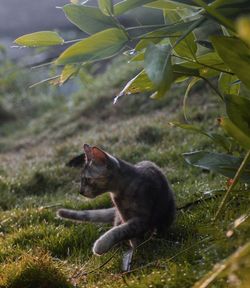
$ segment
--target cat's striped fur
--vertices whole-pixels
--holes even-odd
[[[66,209],[60,209],[57,214],[61,217],[74,220],[96,222],[113,223],[114,227],[106,232],[94,243],[93,252],[97,255],[101,255],[109,250],[116,244],[124,240],[130,240],[131,246],[136,246],[146,233],[164,229],[169,227],[174,220],[176,211],[174,196],[166,178],[158,166],[149,161],[144,161],[134,165],[112,156],[96,147],[91,147],[85,143],[84,148],[84,154],[73,159],[69,162],[70,166],[82,166],[81,183],[81,189],[80,193],[86,197],[93,198],[108,191],[115,207],[106,209],[78,211]]]

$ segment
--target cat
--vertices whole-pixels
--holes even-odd
[[[81,167],[81,184],[80,193],[86,197],[92,198],[109,191],[114,207],[106,209],[90,210],[79,211],[67,209],[58,209],[58,217],[74,220],[101,223],[114,223],[113,227],[96,240],[92,249],[93,253],[99,256],[107,252],[116,244],[124,240],[130,240],[130,245],[134,248],[141,242],[145,234],[163,230],[171,225],[175,219],[176,209],[173,191],[170,187],[166,178],[157,165],[149,161],[143,161],[133,165],[118,158],[112,156],[99,148],[84,144],[84,153],[72,159],[67,166],[76,167]]]

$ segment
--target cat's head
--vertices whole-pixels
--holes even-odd
[[[84,153],[70,160],[67,166],[74,167],[81,167],[81,183],[80,194],[81,194],[89,198],[93,198],[99,195],[108,191],[112,188],[112,183],[116,173],[119,169],[119,161],[114,157],[105,152],[99,148],[89,146],[88,144],[84,144],[83,149],[84,149]]]

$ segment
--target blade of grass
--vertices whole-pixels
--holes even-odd
[[[238,182],[240,178],[240,177],[244,170],[250,159],[250,149],[247,153],[240,166],[236,173],[232,183],[229,187],[222,200],[214,218],[214,221],[218,219],[218,217],[222,211],[231,192]]]

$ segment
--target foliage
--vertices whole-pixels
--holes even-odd
[[[248,0],[217,0],[213,1],[195,0],[186,1],[182,0],[160,0],[156,1],[144,0],[125,0],[113,5],[112,1],[99,1],[99,7],[88,7],[85,2],[81,4],[67,4],[63,9],[68,19],[79,28],[90,35],[67,48],[52,64],[64,67],[63,71],[68,71],[69,67],[75,67],[69,77],[62,78],[67,80],[78,73],[78,68],[93,62],[109,58],[125,50],[130,58],[130,62],[142,63],[143,67],[125,86],[117,96],[115,102],[124,95],[147,92],[153,99],[161,99],[166,96],[172,85],[184,82],[187,86],[183,101],[184,114],[187,122],[187,100],[189,92],[198,81],[205,81],[218,96],[225,111],[218,121],[220,126],[223,130],[224,134],[208,132],[200,127],[194,126],[190,123],[173,123],[173,125],[183,128],[192,133],[205,135],[225,149],[226,153],[215,153],[204,151],[198,151],[183,154],[186,161],[194,166],[219,173],[232,179],[228,183],[228,188],[215,215],[217,220],[238,182],[249,183],[250,133],[250,99],[248,95],[250,87],[250,76],[249,17],[250,5]],[[145,6],[151,9],[159,9],[164,17],[164,23],[156,25],[143,25],[126,28],[120,23],[119,16],[141,6]],[[44,36],[46,32],[48,44],[55,44],[62,43],[61,37],[47,31],[19,37],[15,42],[28,46],[35,46],[44,45]],[[209,25],[215,25],[217,29],[216,34],[214,31],[204,39],[203,33]],[[236,254],[229,257],[229,263],[243,251],[239,250]],[[249,244],[243,248],[249,253]],[[134,49],[127,50],[128,45]],[[198,282],[197,287],[203,286]]]
[[[248,18],[242,15],[241,7],[244,7],[244,14],[250,10],[249,1],[244,0],[238,1],[205,1],[201,0],[187,1],[167,1],[163,0],[153,1],[123,1],[113,5],[112,1],[99,1],[99,7],[88,7],[85,2],[81,5],[73,4],[68,4],[63,7],[66,17],[79,28],[90,35],[86,38],[70,46],[55,60],[54,65],[64,65],[63,75],[73,65],[81,65],[110,57],[126,49],[127,45],[132,45],[136,42],[133,50],[128,53],[132,55],[130,62],[137,61],[143,62],[144,68],[128,83],[115,100],[124,95],[145,92],[150,92],[152,98],[158,99],[165,96],[173,83],[179,83],[185,80],[189,81],[184,100],[184,110],[186,106],[186,100],[191,89],[200,79],[208,83],[225,104],[228,118],[223,116],[220,120],[220,124],[227,134],[237,141],[245,149],[250,149],[250,120],[249,116],[250,102],[249,98],[239,94],[241,85],[245,85],[249,89],[250,77],[248,72],[250,68],[250,52],[248,39],[249,23]],[[126,28],[120,22],[117,16],[135,8],[144,5],[152,9],[160,9],[164,15],[165,23],[158,25],[144,25]],[[62,43],[61,38],[52,31],[34,33],[20,37],[16,40],[17,44],[32,46],[45,45],[44,38],[48,41],[47,45]],[[209,35],[210,42],[201,38],[202,34],[197,34],[197,29],[204,29],[208,24],[221,26],[219,35]],[[227,139],[220,135],[216,136],[209,133],[210,138],[226,147]],[[227,166],[232,165],[227,155],[220,155],[221,161]],[[219,84],[219,91],[211,82],[210,78],[216,78]],[[176,124],[195,132],[202,133],[190,125],[185,127],[181,124]],[[73,67],[73,72],[59,83],[62,83],[78,72]],[[219,165],[212,158],[208,160],[215,167]],[[240,159],[238,156],[238,165],[236,169],[240,167]],[[193,157],[192,164],[198,166]],[[249,182],[250,178],[245,172],[247,180]],[[204,51],[199,45],[206,47]],[[205,168],[210,169],[209,163]]]

